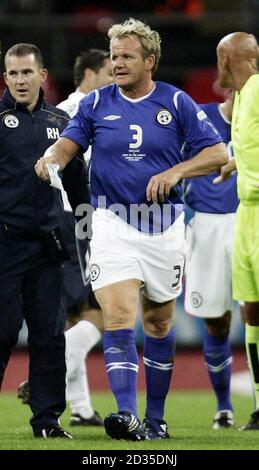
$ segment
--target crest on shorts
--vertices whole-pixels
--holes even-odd
[[[4,117],[3,121],[6,127],[11,128],[17,128],[19,124],[19,121],[17,117],[13,115],[9,114]]]
[[[172,115],[170,111],[166,109],[161,109],[157,112],[156,117],[156,119],[159,124],[164,125],[168,125],[172,120]]]
[[[92,264],[90,267],[90,277],[91,281],[94,281],[99,277],[100,273],[100,267],[96,264]]]
[[[202,302],[202,296],[197,292],[193,291],[191,294],[191,303],[193,308],[197,308],[201,306]]]

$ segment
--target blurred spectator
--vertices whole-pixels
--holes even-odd
[[[57,81],[50,74],[49,73],[47,79],[44,83],[42,87],[44,91],[45,99],[51,104],[56,105],[60,102],[62,98]]]
[[[245,0],[203,0],[204,5],[205,9],[210,13],[217,12],[223,13],[221,12],[234,12],[241,11],[244,7],[247,11],[250,8],[249,1]]]
[[[9,0],[5,2],[1,2],[1,12],[9,14],[27,14],[44,13],[48,13],[51,9],[51,0]]]
[[[113,0],[112,4],[113,6],[114,11],[119,12],[125,12],[130,13],[131,16],[134,16],[135,13],[149,13],[153,11],[156,6],[156,5],[160,3],[159,0],[140,0],[129,0],[124,4],[119,0]]]
[[[204,6],[202,0],[165,0],[154,7],[154,12],[157,14],[168,14],[176,12],[177,13],[181,13],[185,14],[189,16],[198,16],[204,13]]]
[[[74,9],[72,16],[72,31],[79,33],[85,33],[96,32],[101,34],[106,35],[108,30],[114,22],[112,14],[113,9],[108,6],[79,6]]]
[[[218,81],[218,75],[216,66],[210,68],[193,70],[187,74],[185,81],[183,85],[183,89],[197,102],[200,103],[217,102],[221,100],[226,98],[224,90],[219,86]]]

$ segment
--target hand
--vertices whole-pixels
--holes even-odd
[[[220,175],[213,179],[213,184],[218,184],[222,182],[228,178],[231,175],[232,171],[226,168],[224,168],[228,165],[223,165],[220,170]]]
[[[53,157],[41,157],[37,162],[34,167],[37,174],[43,181],[50,183],[50,177],[47,165],[50,164],[56,164],[56,162]]]
[[[170,169],[159,174],[153,176],[150,180],[147,186],[146,191],[146,196],[148,201],[157,202],[164,202],[167,197],[169,196],[171,188],[177,184],[180,180],[182,178],[182,174],[180,174],[179,170],[175,167]]]
[[[236,168],[234,159],[231,159],[231,160],[220,168],[220,175],[213,179],[213,184],[218,184],[222,182],[227,179]]]

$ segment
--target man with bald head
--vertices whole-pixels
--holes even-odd
[[[251,415],[249,422],[240,430],[259,430],[259,247],[258,243],[259,227],[259,96],[259,78],[257,65],[258,57],[258,46],[256,38],[251,34],[243,32],[235,32],[224,37],[219,43],[217,49],[219,79],[221,87],[230,87],[236,90],[232,118],[232,140],[234,148],[235,160],[231,160],[221,171],[221,175],[213,181],[217,183],[227,178],[235,168],[238,172],[238,192],[240,203],[237,213],[233,259],[233,297],[237,300],[244,300],[246,308],[246,350],[252,378],[255,401],[255,410]]]

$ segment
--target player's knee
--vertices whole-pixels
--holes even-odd
[[[135,318],[136,316],[134,312],[126,307],[127,306],[111,305],[110,307],[107,305],[103,312],[104,322],[104,328],[110,330],[126,329],[131,328],[129,329],[134,329],[135,323]]]
[[[213,318],[209,318],[205,319],[205,323],[207,330],[208,334],[212,336],[225,336],[229,335],[230,331],[231,317],[231,312],[227,311],[220,317]]]
[[[223,317],[218,319],[208,320],[205,321],[208,334],[212,336],[225,336],[229,335],[230,329],[230,322],[225,319]]]
[[[166,336],[170,330],[172,326],[172,319],[162,319],[158,317],[150,317],[146,319],[145,319],[143,323],[144,330],[147,335],[155,337],[162,338]]]
[[[259,326],[259,302],[255,302],[251,303],[250,302],[246,302],[244,308],[243,306],[243,311],[245,322],[246,322],[251,326]]]

